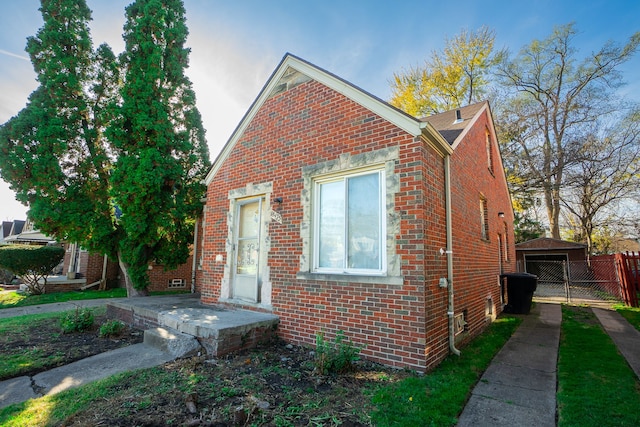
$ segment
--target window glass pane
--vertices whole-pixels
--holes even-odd
[[[236,273],[243,274],[255,275],[258,262],[259,248],[258,239],[260,227],[260,202],[256,201],[241,205],[239,208],[239,231],[237,247]]]
[[[319,232],[319,251],[318,266],[322,268],[344,268],[344,258],[345,208],[344,181],[328,183],[320,185]]]
[[[238,242],[236,269],[236,273],[239,274],[255,275],[258,262],[258,239],[245,239]]]
[[[258,236],[260,215],[259,212],[259,201],[243,204],[240,208],[239,238],[244,238]]]
[[[380,269],[380,192],[379,173],[353,177],[348,179],[348,260],[347,264],[348,268],[361,269]]]

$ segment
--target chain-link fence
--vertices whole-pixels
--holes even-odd
[[[589,304],[594,302],[611,301],[622,301],[622,290],[614,259],[604,259],[606,260],[576,261],[551,261],[527,260],[523,268],[519,266],[520,271],[525,271],[538,276],[538,284],[534,297],[539,300],[554,302],[581,303]]]

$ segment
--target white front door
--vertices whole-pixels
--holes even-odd
[[[259,302],[260,288],[260,278],[261,267],[260,263],[261,239],[263,215],[263,198],[257,198],[239,202],[237,206],[234,245],[233,288],[233,298],[251,302]]]

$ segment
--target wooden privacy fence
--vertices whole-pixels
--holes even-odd
[[[612,255],[615,257],[617,269],[621,284],[622,294],[625,303],[630,306],[635,307],[639,307],[638,295],[640,292],[640,253],[629,252]]]

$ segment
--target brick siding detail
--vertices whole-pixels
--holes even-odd
[[[107,318],[120,320],[130,326],[143,330],[155,328],[161,326],[156,315],[147,315],[139,313],[132,309],[127,309],[108,304],[107,305]]]
[[[187,291],[191,291],[193,257],[191,255],[185,263],[172,270],[165,270],[163,266],[155,263],[151,263],[148,271],[150,282],[149,291],[177,291],[182,290]],[[81,251],[79,257],[80,271],[76,277],[86,279],[87,285],[101,280],[103,270],[104,256],[97,254],[92,254],[86,251]],[[108,288],[117,287],[124,287],[124,281],[117,261],[108,260],[106,273],[107,285]],[[71,257],[71,253],[69,249],[70,244],[65,244],[65,254],[63,262],[63,274],[68,275]],[[79,285],[70,285],[55,284],[55,292],[79,289]],[[184,287],[171,287],[170,284],[174,279],[179,279],[184,283]],[[200,288],[196,285],[196,292]]]
[[[282,223],[271,222],[268,228],[270,245],[267,260],[271,290],[271,307],[242,307],[269,310],[281,319],[277,332],[280,337],[295,344],[314,346],[316,333],[322,332],[331,341],[339,330],[363,348],[362,357],[388,365],[425,371],[441,361],[448,353],[447,290],[439,287],[439,279],[447,275],[447,260],[438,252],[446,246],[444,175],[444,159],[428,143],[405,132],[362,106],[312,79],[268,99],[255,114],[209,185],[203,217],[201,264],[198,273],[202,303],[219,305],[225,270],[229,268],[228,241],[229,192],[250,184],[270,182],[273,197],[282,197],[283,203],[276,208],[282,217]],[[396,224],[390,242],[399,261],[400,285],[369,277],[367,282],[350,280],[349,276],[299,276],[304,252],[301,225],[304,221],[304,168],[381,150],[399,153],[391,165],[398,180],[393,201],[392,219],[387,218],[387,224]],[[476,145],[473,131],[466,137],[474,143],[462,143],[454,155],[455,174],[463,174],[454,183],[454,256],[456,312],[467,310],[470,322],[468,332],[460,338],[465,340],[479,333],[488,324],[485,313],[487,297],[499,303],[499,254],[494,234],[486,241],[481,240],[479,224],[472,222],[477,215],[480,190],[488,200],[489,231],[495,234],[498,209],[508,215],[502,220],[512,224],[510,205],[501,206],[509,197],[503,179],[474,174],[481,162],[487,175],[485,122],[478,125],[481,136]],[[474,194],[470,200],[465,199],[468,193]]]
[[[508,242],[514,242],[513,227],[513,212],[501,161],[495,135],[488,130],[492,128],[489,115],[486,110],[457,146],[451,158],[452,210],[455,301],[454,305],[456,313],[466,312],[467,331],[458,338],[464,342],[479,334],[502,309],[500,292],[499,275],[503,272],[515,271],[515,248],[513,244],[507,244],[507,257],[503,256],[501,265],[500,240],[506,232]],[[488,227],[488,239],[482,239],[482,218],[479,211],[479,201],[482,197],[486,202],[486,223]],[[488,167],[487,137],[490,139],[493,170]],[[488,302],[493,305],[492,315],[488,316],[486,312]],[[505,214],[502,218],[499,213]]]

